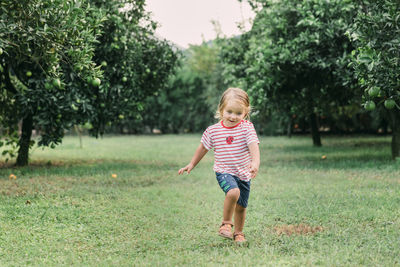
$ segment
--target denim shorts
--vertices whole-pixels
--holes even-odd
[[[240,196],[237,202],[239,205],[245,208],[247,207],[250,190],[250,181],[246,182],[241,180],[237,177],[233,175],[226,173],[220,173],[216,172],[216,178],[218,182],[220,187],[225,193],[225,194],[230,190],[234,188],[239,188],[240,192]]]

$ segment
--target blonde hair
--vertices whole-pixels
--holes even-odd
[[[250,101],[247,93],[243,90],[239,88],[227,88],[229,89],[225,90],[221,97],[215,116],[216,119],[222,119],[223,111],[229,100],[230,101],[237,101],[243,107],[244,111],[246,114],[244,118],[248,120],[250,119],[250,114],[251,110]]]

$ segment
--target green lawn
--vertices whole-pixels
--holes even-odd
[[[102,139],[83,138],[84,149],[79,149],[79,139],[71,137],[64,138],[63,145],[53,150],[37,148],[31,152],[31,166],[23,168],[0,167],[0,266],[36,266],[41,265],[60,266],[221,266],[302,266],[306,265],[341,266],[391,266],[400,264],[400,162],[392,162],[390,158],[390,137],[323,137],[323,148],[311,147],[311,137],[261,137],[261,165],[258,177],[253,179],[245,231],[250,247],[238,247],[228,240],[221,239],[217,234],[221,219],[224,194],[219,188],[212,170],[213,158],[210,152],[189,175],[177,176],[178,169],[188,163],[200,139],[200,135],[154,136],[106,137]],[[10,174],[17,175],[15,180],[8,179]]]

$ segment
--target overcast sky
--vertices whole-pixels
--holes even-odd
[[[250,29],[251,25],[249,19],[254,19],[254,14],[246,1],[241,3],[237,0],[146,0],[146,10],[152,12],[152,16],[153,20],[157,21],[160,25],[156,32],[159,35],[177,44],[182,47],[186,48],[191,44],[201,44],[203,39],[206,41],[214,39],[216,35],[214,27],[210,21],[215,20],[219,22],[222,31],[225,35],[230,36],[241,33],[236,24],[244,21],[246,30]]]

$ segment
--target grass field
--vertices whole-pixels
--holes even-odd
[[[311,137],[261,137],[261,166],[258,178],[253,179],[245,230],[250,247],[238,247],[228,240],[222,239],[216,234],[221,220],[224,193],[218,187],[212,168],[213,160],[212,153],[207,154],[190,175],[177,176],[178,169],[188,163],[200,139],[200,135],[107,137],[101,139],[83,138],[84,149],[79,149],[79,139],[72,137],[64,138],[63,145],[53,149],[34,149],[31,155],[31,166],[23,168],[13,168],[2,165],[0,169],[0,266],[173,266],[361,266],[392,266],[400,264],[400,162],[390,161],[390,137],[323,137],[323,148],[311,147]],[[9,179],[9,174],[14,174],[16,179]]]

